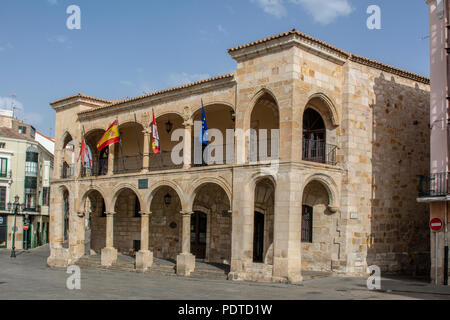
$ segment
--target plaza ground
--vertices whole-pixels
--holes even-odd
[[[81,269],[81,290],[70,291],[66,287],[66,281],[69,276],[64,269],[52,269],[47,267],[46,260],[49,254],[48,245],[40,248],[24,252],[18,252],[16,260],[11,259],[9,250],[0,250],[0,299],[5,300],[25,299],[52,300],[116,299],[201,300],[218,299],[231,300],[298,300],[325,299],[342,300],[417,299],[450,300],[450,288],[443,286],[436,287],[424,281],[414,279],[394,278],[383,278],[381,291],[371,291],[366,288],[366,278],[336,276],[315,278],[304,281],[301,285],[268,284],[244,282],[234,282],[223,280],[198,279],[152,274],[141,274],[128,272]]]

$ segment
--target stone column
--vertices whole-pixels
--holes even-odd
[[[253,263],[253,236],[254,214],[254,191],[249,184],[246,169],[239,169],[235,171],[233,182],[233,202],[232,225],[232,243],[231,262],[229,278],[231,280],[247,280],[247,274],[246,265]]]
[[[115,145],[111,145],[109,146],[108,161],[108,170],[107,174],[108,176],[112,176],[114,173],[115,152]]]
[[[69,253],[67,249],[63,248],[64,238],[64,204],[60,201],[60,197],[57,197],[52,200],[50,208],[50,232],[49,236],[50,250],[50,255],[47,260],[47,265],[51,267],[59,267],[63,268],[68,266],[69,258]]]
[[[114,227],[113,229],[114,223],[114,217],[115,213],[114,212],[110,212],[105,214],[107,215],[106,222],[106,246],[101,252],[101,265],[104,266],[112,266],[117,260],[117,249],[115,249],[113,244],[114,234]]]
[[[141,247],[140,251],[136,253],[136,268],[137,272],[145,272],[152,266],[153,262],[153,253],[149,249],[149,219],[152,213],[141,212]]]
[[[184,128],[184,138],[183,143],[184,141],[183,152],[183,169],[188,169],[191,167],[191,163],[192,159],[191,155],[192,145],[191,147],[192,122],[188,121],[184,123],[185,130]]]
[[[143,172],[147,172],[149,171],[150,161],[150,153],[151,131],[151,127],[146,127],[143,132],[144,134],[143,156]]]
[[[195,256],[190,253],[190,239],[191,217],[193,212],[182,212],[182,252],[177,257],[177,264],[176,266],[177,270],[177,274],[185,276],[189,276],[191,272],[193,272],[195,268]]]
[[[275,197],[274,232],[273,281],[297,283],[302,281],[301,268],[301,222],[302,212],[301,208],[302,202],[302,194],[299,187],[301,183],[299,174],[291,169],[280,171],[278,175]]]

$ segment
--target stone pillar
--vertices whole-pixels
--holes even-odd
[[[184,169],[188,169],[191,167],[191,163],[192,159],[191,155],[192,147],[191,145],[192,123],[188,121],[184,123],[185,130],[184,128],[184,138],[183,143],[184,141],[183,152],[183,167]]]
[[[107,215],[106,222],[106,246],[101,252],[101,265],[104,266],[112,266],[117,260],[117,249],[115,249],[113,244],[114,234],[114,227],[113,229],[114,223],[114,217],[115,213],[114,212],[110,212],[105,214]]]
[[[294,283],[302,282],[301,267],[301,222],[302,212],[301,208],[302,202],[302,195],[299,187],[301,183],[299,175],[294,171],[289,169],[281,171],[281,168],[278,176],[275,197],[274,247],[273,268],[273,280],[282,282],[287,281]]]
[[[85,250],[84,244],[85,242],[85,221],[84,219],[85,215],[84,211],[76,214],[70,214],[69,219],[69,251],[71,258],[71,263],[75,262],[83,256],[84,256]]]
[[[229,278],[231,280],[246,280],[246,265],[253,263],[253,236],[254,214],[254,191],[247,181],[246,169],[239,169],[235,171],[233,182],[233,202],[232,225],[232,243],[231,262]]]
[[[50,207],[50,232],[49,236],[50,250],[50,255],[47,260],[47,265],[51,267],[59,267],[63,268],[68,266],[69,258],[69,253],[67,249],[63,248],[64,238],[64,205],[61,201],[60,196],[52,199],[53,200]]]
[[[149,220],[151,213],[147,213],[141,212],[141,247],[140,251],[136,253],[136,268],[137,272],[145,272],[152,266],[153,262],[153,253],[149,249]]]
[[[107,174],[108,176],[112,176],[114,173],[115,152],[115,145],[111,145],[109,146],[108,161],[108,170]]]
[[[181,212],[182,216],[182,252],[177,257],[177,262],[176,267],[178,275],[189,276],[191,272],[193,272],[195,268],[195,256],[190,253],[190,239],[191,217],[194,212]]]
[[[143,132],[144,134],[143,156],[143,172],[147,172],[149,171],[150,161],[150,153],[151,131],[151,127],[146,127]]]

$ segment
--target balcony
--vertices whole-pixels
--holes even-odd
[[[4,172],[0,172],[0,178],[2,178],[11,179],[12,177],[12,171],[10,170],[11,171]]]
[[[183,168],[183,164],[179,165],[174,164],[171,157],[172,151],[162,151],[158,154],[151,153],[149,156],[149,166],[148,170],[151,171],[167,170]]]
[[[107,175],[108,171],[108,159],[99,159],[101,160],[96,160],[92,161],[92,167],[87,166],[83,165],[81,168],[80,176],[84,178],[85,177],[94,177]]]
[[[114,174],[133,173],[140,172],[143,168],[143,157],[142,155],[138,155],[136,156],[125,156],[114,159]]]
[[[303,139],[303,160],[308,161],[326,164],[333,165],[337,164],[336,156],[337,146],[329,144],[322,140],[311,140]]]
[[[70,178],[74,176],[74,165],[69,165],[65,163],[61,166],[61,179],[66,179]]]
[[[420,198],[442,197],[448,195],[449,187],[449,173],[436,173],[425,175],[419,176],[419,183],[418,187],[419,197]]]

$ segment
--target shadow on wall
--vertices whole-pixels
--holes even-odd
[[[376,95],[376,100],[372,102],[373,138],[372,148],[372,191],[371,236],[369,240],[367,261],[368,265],[378,265],[383,273],[396,273],[417,276],[429,274],[430,264],[430,237],[428,225],[429,213],[429,206],[416,201],[418,194],[417,190],[418,180],[417,176],[428,172],[430,164],[429,92],[420,89],[418,85],[414,88],[397,83],[393,77],[389,80],[382,75],[375,79],[374,91]]]

